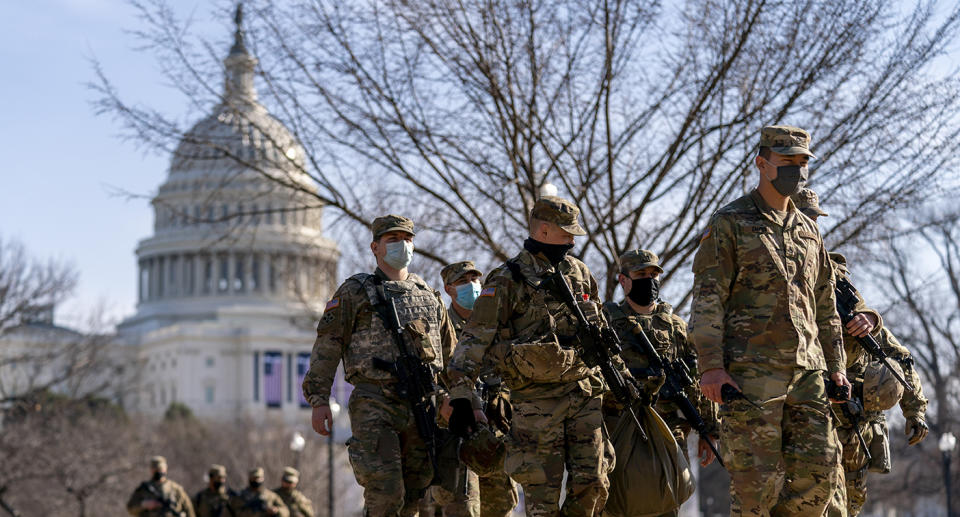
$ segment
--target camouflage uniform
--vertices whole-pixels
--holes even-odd
[[[299,481],[299,472],[295,469],[286,466],[282,479],[286,482],[294,485],[290,488],[278,487],[274,491],[283,501],[287,506],[290,513],[290,517],[314,517],[314,512],[312,502],[300,491],[296,487]]]
[[[197,517],[222,517],[233,516],[232,510],[229,505],[229,499],[237,494],[226,486],[226,468],[221,465],[212,465],[208,472],[208,476],[211,481],[219,478],[225,483],[217,489],[210,486],[200,491],[194,496],[193,503],[195,511]]]
[[[554,266],[543,253],[529,251],[537,242],[530,238],[518,255],[489,274],[448,369],[451,379],[457,379],[450,395],[455,398],[470,398],[476,378],[485,370],[484,361],[490,361],[511,391],[513,414],[504,466],[506,473],[522,486],[525,498],[526,514],[532,517],[557,514],[564,471],[568,471],[566,499],[561,514],[590,516],[599,513],[606,501],[608,485],[607,475],[612,466],[605,456],[611,447],[603,429],[601,400],[604,384],[597,370],[586,366],[569,344],[578,324],[568,309],[539,284],[559,268],[584,308],[599,319],[597,283],[584,263],[567,255]],[[585,234],[577,222],[579,210],[568,201],[546,195],[535,203],[532,218],[554,223],[573,235]]]
[[[721,444],[727,468],[731,475],[732,515],[820,515],[825,511],[837,473],[836,462],[837,449],[822,372],[843,372],[844,362],[840,321],[836,311],[833,272],[817,226],[789,201],[787,212],[776,212],[755,190],[720,209],[712,218],[702,237],[692,268],[695,275],[690,335],[699,352],[701,372],[724,367],[749,399],[762,406],[760,410],[741,400],[721,406]],[[809,136],[801,129],[780,126],[763,128],[760,145],[780,154],[808,153]]]
[[[290,517],[289,510],[279,495],[262,486],[264,479],[264,470],[258,467],[250,471],[249,478],[251,484],[255,482],[260,483],[259,487],[248,486],[239,493],[231,497],[230,504],[231,509],[236,517]],[[270,508],[276,510],[271,513]]]
[[[867,478],[868,471],[887,473],[891,467],[888,430],[884,412],[876,409],[871,410],[869,401],[860,426],[860,431],[869,447],[872,459],[868,460],[854,430],[854,426],[838,408],[834,406],[834,415],[838,422],[838,433],[843,452],[842,457],[845,479],[846,504],[848,513],[851,517],[859,514],[866,500]],[[855,311],[874,314],[878,323],[872,333],[885,352],[898,363],[907,381],[916,388],[916,392],[904,391],[899,404],[905,419],[917,418],[923,421],[927,403],[922,391],[920,379],[913,367],[909,352],[883,324],[879,313],[867,307],[858,292],[859,302]],[[863,402],[864,396],[864,383],[868,375],[880,370],[879,365],[869,368],[875,361],[864,351],[855,338],[844,329],[844,344],[847,360],[847,373],[854,388],[852,393]],[[834,265],[837,277],[849,277],[845,257],[838,253],[831,253],[830,257]],[[890,382],[898,382],[890,378]]]
[[[378,268],[375,273],[354,275],[342,284],[327,305],[317,331],[318,335],[313,348],[310,367],[303,381],[304,397],[314,407],[327,405],[337,365],[343,360],[346,380],[355,386],[347,406],[353,435],[347,442],[349,459],[358,482],[364,489],[365,516],[412,515],[418,512],[418,504],[434,476],[426,445],[418,433],[408,403],[397,391],[395,375],[374,366],[374,357],[393,363],[398,355],[398,348],[373,304],[379,299],[378,285],[382,285],[384,293],[395,301],[408,351],[417,355],[435,371],[442,371],[449,359],[455,340],[455,335],[439,293],[428,286],[418,275],[411,274],[403,281],[392,281]],[[399,216],[385,216],[374,221],[374,241],[388,231],[401,230],[413,234],[413,221]]]
[[[191,500],[182,486],[164,477],[163,481],[156,481],[150,480],[142,482],[133,492],[127,503],[127,510],[130,515],[142,517],[195,517],[194,509]],[[169,508],[161,507],[154,510],[147,510],[142,508],[142,503],[148,500],[169,501]],[[150,460],[151,468],[162,468],[165,473],[167,467],[166,460],[160,456],[155,456]]]

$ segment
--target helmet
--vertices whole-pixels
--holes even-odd
[[[879,361],[869,361],[864,373],[863,394],[864,410],[869,411],[883,411],[891,408],[899,402],[904,392],[903,387],[888,368],[886,364]],[[904,371],[896,361],[890,360],[889,364],[902,376]]]
[[[506,453],[503,439],[498,438],[488,426],[482,426],[468,438],[464,439],[460,447],[459,455],[464,464],[477,474],[483,476],[498,471],[502,471],[504,467],[504,461]]]

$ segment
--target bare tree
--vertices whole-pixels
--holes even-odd
[[[606,279],[606,296],[613,295],[617,255],[638,245],[660,252],[669,277],[689,261],[707,217],[754,182],[751,163],[760,126],[784,122],[811,129],[817,155],[811,180],[840,221],[830,230],[837,245],[854,244],[888,231],[878,217],[918,206],[957,159],[949,149],[957,135],[957,73],[938,74],[933,65],[957,36],[958,9],[923,1],[902,12],[902,3],[887,1],[810,1],[800,5],[759,0],[702,0],[676,7],[647,2],[546,0],[529,2],[488,0],[412,2],[393,0],[343,3],[322,0],[307,2],[246,2],[246,45],[259,58],[258,75],[267,106],[303,143],[307,159],[297,166],[318,184],[316,192],[299,191],[355,227],[388,210],[410,213],[426,231],[418,239],[418,253],[438,264],[470,256],[489,266],[514,254],[525,234],[527,212],[544,183],[551,182],[581,206],[589,233],[577,250]],[[197,37],[162,0],[135,1],[144,24],[137,33],[143,45],[156,53],[170,79],[199,111],[224,101],[219,62],[225,45]],[[122,98],[98,64],[97,109],[116,116],[131,138],[152,148],[171,153],[186,131],[172,117]],[[274,177],[282,187],[299,190],[291,181]]]

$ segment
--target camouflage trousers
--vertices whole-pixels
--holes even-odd
[[[364,488],[364,517],[397,516],[414,516],[418,511],[418,505],[434,475],[425,444],[418,434],[414,420],[406,402],[391,393],[385,393],[375,386],[357,385],[351,395],[348,406],[353,435],[347,442],[349,460],[358,483]]]
[[[479,477],[480,511],[480,517],[509,517],[519,501],[518,491],[510,477],[503,470]]]
[[[819,516],[824,513],[838,474],[836,466],[837,448],[821,371],[812,370],[772,368],[764,364],[737,363],[729,365],[729,373],[740,386],[748,399],[760,405],[760,410],[743,400],[721,405],[721,450],[731,478],[731,515],[789,516]]]
[[[847,492],[842,457],[842,452],[839,447],[836,454],[835,477],[832,489],[832,494],[823,517],[848,517],[847,504]],[[834,439],[839,444],[838,428],[834,426]]]
[[[524,492],[526,516],[534,517],[564,515],[569,516],[591,516],[599,514],[606,501],[609,485],[607,476],[612,467],[611,460],[605,456],[613,449],[603,431],[600,397],[592,397],[578,389],[571,393],[553,398],[523,399],[515,396],[513,400],[513,419],[504,463],[506,473],[521,485]],[[564,507],[558,508],[565,468],[568,474]]]
[[[420,517],[433,517],[438,514],[444,517],[480,517],[480,487],[477,475],[471,471],[464,469],[466,476],[465,492],[452,492],[440,486],[431,486],[420,504]]]
[[[889,452],[876,445],[884,443],[886,430],[885,422],[872,421],[861,425],[861,432],[865,441],[871,448],[872,460],[868,460],[867,455],[859,441],[852,426],[838,428],[839,439],[842,449],[842,462],[845,479],[845,498],[847,513],[850,517],[859,515],[866,501],[867,483],[867,475],[871,466],[879,464],[883,465],[889,458]]]

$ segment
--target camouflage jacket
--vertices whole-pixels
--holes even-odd
[[[214,490],[209,487],[200,491],[194,496],[193,503],[195,511],[197,517],[233,517],[233,512],[229,505],[229,499],[236,493],[224,486],[219,490]]]
[[[470,319],[465,327],[448,369],[449,376],[458,384],[450,390],[453,398],[467,398],[478,375],[483,374],[485,360],[493,365],[515,398],[529,399],[560,396],[578,388],[596,396],[603,392],[603,384],[597,369],[587,367],[568,343],[577,331],[577,321],[567,307],[538,285],[556,271],[544,256],[524,250],[512,260],[518,270],[518,278],[505,263],[490,273],[476,302]],[[558,266],[588,316],[600,319],[597,283],[584,263],[568,255]]]
[[[846,358],[846,370],[863,370],[870,358],[857,342],[857,338],[848,332],[844,325],[843,330],[843,339]],[[877,339],[883,326],[882,316],[876,311],[867,307],[861,294],[856,290],[858,302],[853,312],[860,314],[869,314],[876,318],[877,324],[871,333]],[[846,278],[849,280],[849,273],[846,259],[841,253],[831,252],[829,255],[836,279]]]
[[[195,517],[194,509],[191,500],[182,486],[166,478],[163,482],[143,481],[134,491],[127,503],[127,510],[130,515],[142,517],[178,517],[182,515],[186,517]],[[142,503],[148,500],[169,501],[169,508],[162,507],[154,510],[146,510],[142,508]]]
[[[467,322],[467,320],[462,317],[457,313],[452,304],[447,308],[449,318],[456,336],[458,340]]]
[[[774,211],[755,190],[724,207],[715,213],[703,235],[693,264],[694,280],[690,337],[698,349],[701,371],[726,367],[730,362],[761,363],[780,368],[801,368],[839,372],[844,370],[844,356],[840,320],[836,312],[833,271],[816,224],[797,210],[791,200],[786,213]]]
[[[290,513],[290,517],[314,517],[314,512],[312,502],[300,491],[296,489],[292,489],[288,490],[281,487],[274,490],[280,497],[288,507]]]
[[[661,301],[656,304],[651,314],[638,314],[626,300],[619,303],[608,302],[603,305],[607,319],[620,338],[623,346],[621,357],[637,379],[635,370],[649,367],[648,357],[633,344],[633,335],[642,329],[664,362],[680,360],[691,366],[691,377],[695,380],[699,378],[696,351],[687,338],[686,322],[674,313],[670,304]],[[686,395],[697,409],[712,434],[717,433],[717,405],[702,396],[698,385],[695,381],[686,391]],[[685,422],[679,414],[678,405],[666,400],[659,400],[655,407],[657,411],[672,428]]]
[[[327,405],[337,365],[343,360],[346,380],[355,385],[359,382],[382,385],[393,384],[396,380],[391,373],[374,367],[374,357],[393,362],[398,354],[397,347],[371,300],[376,294],[376,281],[381,282],[386,294],[395,300],[408,351],[417,354],[437,371],[442,371],[449,360],[456,336],[438,292],[429,287],[419,276],[411,273],[405,281],[391,281],[378,268],[374,275],[364,274],[352,276],[341,285],[327,305],[317,330],[317,337],[312,350],[310,367],[303,381],[304,397],[314,407]]]
[[[268,489],[264,488],[258,491],[253,490],[248,487],[244,489],[238,494],[232,497],[230,501],[231,508],[237,517],[290,517],[289,509],[279,495]],[[268,513],[267,509],[272,507],[278,511],[272,514]]]

